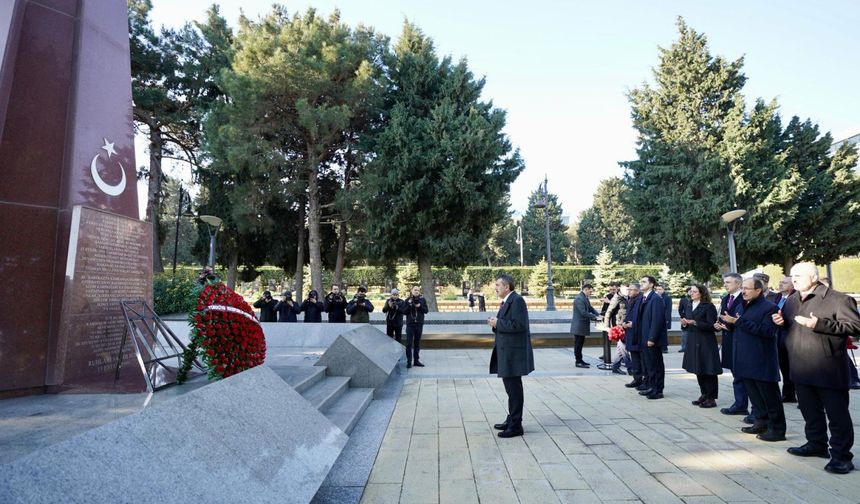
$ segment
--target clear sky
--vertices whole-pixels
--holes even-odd
[[[711,52],[732,59],[745,55],[746,95],[749,102],[757,97],[778,98],[785,123],[793,114],[812,119],[838,139],[860,129],[860,1],[742,0],[700,1],[660,0],[518,1],[321,0],[283,3],[291,14],[313,7],[325,15],[339,7],[344,22],[371,26],[396,40],[406,17],[420,26],[435,42],[438,53],[467,58],[474,73],[487,79],[484,97],[509,113],[506,131],[525,159],[526,169],[512,187],[512,205],[520,213],[526,209],[528,195],[547,174],[550,191],[559,194],[565,214],[573,217],[591,205],[593,193],[601,179],[623,174],[617,163],[635,157],[635,133],[632,129],[626,91],[651,78],[651,68],[658,63],[658,46],[667,47],[676,37],[675,18],[681,14],[692,28],[708,35]],[[154,0],[153,20],[158,25],[179,26],[188,20],[201,20],[212,0]],[[271,10],[272,0],[222,0],[219,4],[228,22],[235,26],[241,9],[251,19]],[[138,165],[147,162],[139,153]]]

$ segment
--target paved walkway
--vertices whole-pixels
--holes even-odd
[[[785,453],[787,447],[803,444],[803,421],[795,405],[787,405],[788,441],[768,444],[740,432],[740,417],[721,415],[717,409],[702,410],[689,403],[699,395],[695,377],[680,370],[680,355],[676,347],[667,356],[666,399],[651,401],[622,386],[629,378],[592,369],[584,372],[573,367],[571,349],[536,349],[537,373],[523,381],[526,395],[525,437],[500,440],[491,426],[506,417],[506,397],[501,381],[486,374],[489,350],[433,350],[422,353],[428,367],[410,369],[361,500],[365,503],[567,503],[638,502],[659,504],[688,503],[757,502],[788,503],[805,502],[835,504],[860,501],[859,475],[835,476],[822,471],[826,460],[797,458]],[[720,377],[720,407],[732,402],[730,374]],[[855,424],[860,417],[856,399],[851,409]],[[592,362],[601,350],[589,348]]]

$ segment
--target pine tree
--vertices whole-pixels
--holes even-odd
[[[528,288],[530,294],[534,296],[545,297],[548,284],[548,278],[547,263],[545,259],[541,258],[533,267],[529,277]]]
[[[597,293],[605,293],[611,282],[621,283],[624,279],[617,262],[613,260],[613,254],[605,245],[597,256],[596,260],[596,264],[592,272],[594,278],[593,285]]]
[[[528,207],[522,219],[524,246],[524,264],[534,264],[539,260],[546,257],[546,214],[550,219],[550,242],[553,264],[563,263],[569,244],[569,240],[566,233],[568,228],[562,221],[562,215],[563,211],[557,195],[552,193],[547,194],[546,208],[538,208],[534,206],[538,198],[538,189],[529,194]]]
[[[658,280],[665,290],[675,296],[681,296],[686,292],[686,288],[692,284],[693,280],[693,275],[688,272],[674,272],[670,270],[670,268],[664,265],[661,270]]]

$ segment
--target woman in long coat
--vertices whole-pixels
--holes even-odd
[[[712,302],[710,294],[704,285],[696,284],[690,288],[689,295],[691,299],[690,307],[688,311],[690,318],[681,318],[681,325],[688,331],[687,344],[684,354],[682,367],[687,371],[696,375],[700,388],[701,396],[691,404],[704,408],[715,408],[718,394],[718,380],[717,375],[722,374],[722,369],[714,325],[718,317],[716,308]]]

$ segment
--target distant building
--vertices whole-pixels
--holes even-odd
[[[853,134],[851,133],[838,140],[833,142],[831,146],[830,153],[835,153],[838,148],[847,143],[858,145],[858,149],[860,149],[860,127],[854,130]],[[856,168],[860,167],[860,161],[858,165],[854,167]]]

